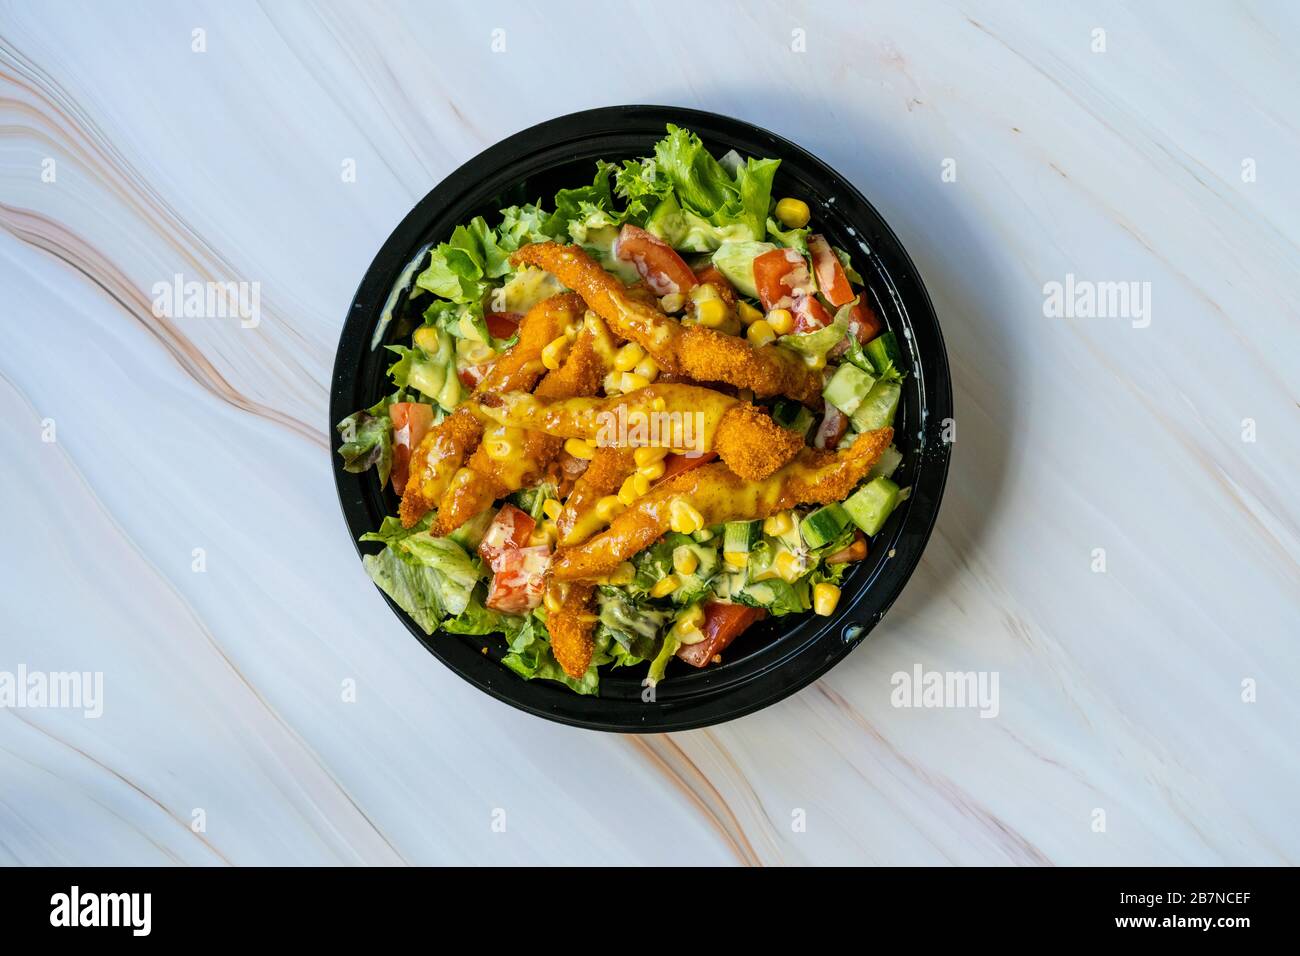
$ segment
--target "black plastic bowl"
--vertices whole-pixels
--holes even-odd
[[[446,240],[456,225],[481,214],[495,224],[500,207],[541,198],[548,203],[557,189],[590,183],[597,158],[613,161],[648,155],[669,122],[694,130],[717,156],[733,148],[743,156],[780,158],[774,194],[808,201],[816,228],[850,252],[869,289],[873,306],[899,338],[908,372],[896,425],[896,444],[905,456],[895,480],[913,490],[874,540],[868,558],[847,575],[838,609],[830,618],[807,614],[766,620],[743,634],[724,654],[724,663],[700,671],[674,660],[650,701],[643,698],[644,666],[602,674],[600,696],[580,696],[555,683],[522,680],[499,662],[507,647],[499,636],[467,637],[437,632],[429,638],[390,600],[390,604],[415,637],[456,674],[500,700],[531,713],[571,725],[618,732],[662,732],[700,727],[739,717],[780,700],[815,680],[859,644],[897,598],[916,566],[936,520],[949,462],[949,445],[940,437],[953,409],[947,357],[936,316],[916,270],[893,232],[863,196],[837,173],[793,143],[747,123],[702,111],[654,106],[625,106],[590,110],[550,120],[505,139],[457,169],[414,207],[382,247],[362,280],[343,327],[335,363],[330,410],[330,426],[389,392],[385,371],[392,354],[371,344],[381,314],[401,274],[428,243]],[[372,471],[361,475],[345,473],[335,453],[333,466],[343,513],[353,542],[396,511],[397,500]],[[382,342],[395,342],[395,329],[389,327]]]

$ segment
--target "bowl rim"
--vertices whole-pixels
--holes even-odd
[[[431,653],[463,679],[494,698],[533,715],[580,728],[627,733],[665,732],[692,729],[739,718],[782,700],[818,679],[863,641],[896,600],[916,568],[936,522],[947,478],[951,447],[941,429],[954,413],[949,365],[938,318],[918,270],[892,228],[862,193],[825,163],[791,141],[748,122],[690,108],[628,104],[585,110],[543,121],[500,140],[454,170],[417,202],[390,234],[364,273],[343,323],[331,379],[329,436],[330,454],[340,507],[359,556],[370,552],[356,539],[377,527],[361,488],[374,475],[345,473],[334,449],[334,424],[375,400],[356,405],[361,362],[370,348],[380,312],[404,268],[429,241],[445,238],[432,224],[465,201],[487,176],[502,176],[502,170],[543,149],[563,149],[565,143],[621,134],[662,137],[665,122],[697,131],[708,143],[746,143],[748,155],[780,157],[814,173],[825,192],[864,217],[851,220],[872,242],[867,255],[879,281],[887,286],[902,320],[920,404],[913,493],[887,542],[889,552],[838,606],[805,640],[778,649],[735,686],[717,676],[740,661],[661,681],[658,699],[669,685],[694,680],[693,695],[679,699],[675,690],[663,706],[640,706],[628,713],[632,701],[580,695],[556,683],[520,678],[495,659],[471,649],[465,639],[438,631],[428,636],[385,592],[375,587],[411,633]],[[799,615],[790,632],[797,633],[807,627],[812,613]],[[899,279],[906,285],[907,302],[896,289]],[[883,257],[893,260],[894,268],[883,268]]]

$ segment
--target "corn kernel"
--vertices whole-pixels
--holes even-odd
[[[627,372],[632,370],[645,355],[644,349],[636,343],[627,343],[616,352],[613,361],[613,368],[620,372]]]
[[[728,311],[725,303],[718,299],[708,299],[697,304],[696,317],[700,325],[710,328],[716,328],[724,324],[728,316]]]
[[[638,474],[642,475],[650,482],[656,481],[665,474],[666,467],[664,461],[656,461],[643,466],[637,469]]]
[[[693,631],[698,633],[705,620],[705,613],[700,605],[696,604],[682,612],[675,622],[672,629],[680,638],[683,633],[688,634]],[[683,640],[683,643],[696,643],[696,640]]]
[[[699,565],[699,557],[692,548],[683,545],[674,549],[672,559],[674,570],[680,575],[692,575],[697,569]]]
[[[662,411],[666,410],[666,400],[660,396],[656,396],[652,401],[651,405],[654,411]]]
[[[622,562],[606,579],[606,583],[617,586],[621,586],[631,584],[635,577],[636,571],[634,565],[629,562]]]
[[[737,308],[739,317],[745,326],[747,326],[764,317],[762,312],[749,303],[744,301],[740,301]]]
[[[563,606],[563,597],[562,593],[558,587],[553,586],[547,588],[544,594],[543,603],[548,612],[555,613],[560,611]]]
[[[743,569],[747,567],[749,555],[744,552],[724,552],[724,559],[727,564],[737,569]]]
[[[794,319],[789,309],[777,308],[767,313],[766,320],[776,334],[781,335],[791,334],[794,330]]]
[[[614,371],[607,374],[603,381],[603,388],[606,393],[611,395],[621,393],[622,373]]]
[[[491,459],[498,461],[505,461],[512,457],[517,447],[507,439],[499,437],[485,439],[483,443],[487,456]]]
[[[748,327],[746,334],[747,339],[754,345],[760,347],[767,345],[775,340],[776,335],[770,324],[764,319],[758,319]]]
[[[635,448],[633,453],[634,461],[638,467],[644,467],[662,461],[666,456],[668,452],[667,448],[655,446],[645,446]]]
[[[679,498],[673,500],[670,506],[670,526],[673,531],[686,534],[692,534],[705,526],[705,522],[701,513],[685,500]]]
[[[653,382],[658,375],[660,370],[658,365],[653,358],[646,356],[635,367],[633,371],[638,375],[644,378],[649,382]]]
[[[838,586],[824,581],[814,586],[813,593],[813,602],[815,614],[822,616],[830,616],[834,611],[840,598],[841,590]]]
[[[789,533],[793,528],[793,517],[791,512],[783,511],[769,517],[764,521],[763,530],[765,534],[775,537]]]
[[[675,575],[667,575],[654,584],[649,592],[650,596],[654,598],[660,598],[672,593],[681,583],[679,578]]]
[[[423,350],[430,352],[436,352],[439,347],[439,341],[438,330],[432,326],[424,325],[414,331],[413,337],[414,343]]]
[[[552,520],[557,520],[562,510],[562,507],[559,501],[555,499],[546,499],[542,506],[542,511],[545,516]]]
[[[774,210],[775,216],[786,228],[801,228],[807,225],[810,220],[810,209],[805,201],[787,197],[778,201]]]
[[[802,561],[791,552],[784,551],[777,555],[774,565],[777,574],[781,579],[791,583],[801,575],[804,569]]]
[[[649,490],[649,480],[643,475],[637,472],[625,479],[617,495],[619,501],[629,507]]]
[[[626,508],[621,500],[616,496],[611,495],[603,497],[596,502],[595,511],[598,517],[603,521],[607,523],[611,521]]]
[[[585,460],[590,460],[594,457],[595,449],[591,442],[577,438],[568,438],[564,444],[564,450],[574,457]]]
[[[556,370],[562,365],[570,347],[570,340],[562,334],[544,347],[541,354],[543,365],[550,370]]]
[[[620,388],[622,392],[627,393],[649,386],[650,382],[647,378],[630,371],[624,371],[621,375]]]
[[[660,299],[660,305],[664,312],[671,314],[681,311],[685,302],[684,296],[679,293],[671,293],[664,296]]]
[[[713,539],[714,533],[710,528],[703,528],[693,534],[692,536],[694,540],[700,543],[704,543]]]

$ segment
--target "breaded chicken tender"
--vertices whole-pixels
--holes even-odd
[[[610,574],[621,562],[647,548],[671,528],[673,504],[681,501],[699,511],[706,527],[731,520],[764,518],[802,504],[826,504],[843,500],[869,471],[892,441],[892,427],[861,434],[849,448],[836,452],[806,448],[782,468],[762,481],[745,481],[720,463],[702,466],[663,481],[614,520],[608,529],[580,545],[559,548],[552,560],[548,574],[554,581],[591,580]]]
[[[594,586],[576,582],[571,584],[555,583],[548,584],[551,594],[561,601],[560,609],[549,614],[546,623],[553,655],[569,677],[577,679],[585,674],[591,662],[594,650],[593,632],[597,618],[594,612]]]
[[[539,430],[563,438],[582,438],[602,445],[625,444],[633,446],[691,449],[700,452],[717,451],[735,474],[748,479],[763,479],[793,457],[804,444],[802,436],[777,425],[766,413],[738,399],[704,387],[681,384],[655,384],[619,396],[545,401],[523,392],[482,394],[474,404],[482,415],[498,423]]]
[[[432,428],[412,454],[409,476],[398,513],[404,527],[412,527],[445,496],[464,459],[478,447],[483,427],[467,407],[458,407],[447,419]],[[574,293],[563,293],[539,302],[521,319],[516,343],[495,361],[475,390],[476,394],[494,391],[530,390],[546,371],[540,357],[543,349],[575,322],[586,310],[581,298]]]
[[[614,332],[641,345],[652,356],[660,368],[674,375],[684,375],[699,381],[718,381],[753,390],[758,397],[785,395],[810,404],[821,395],[822,373],[806,365],[800,356],[774,345],[756,347],[746,340],[699,326],[684,326],[632,295],[618,278],[606,271],[579,247],[547,242],[523,246],[510,257],[513,264],[525,263],[543,268],[583,296],[589,306],[606,320]]]

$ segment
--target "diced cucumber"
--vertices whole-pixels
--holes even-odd
[[[851,363],[846,362],[840,365],[825,387],[823,394],[824,399],[845,414],[850,415],[855,411],[868,394],[875,383],[875,378]]]
[[[803,519],[800,528],[804,542],[811,548],[818,548],[836,539],[850,521],[850,516],[840,504],[832,503],[816,510]]]
[[[843,507],[855,524],[869,537],[876,534],[899,502],[900,488],[891,479],[881,476],[870,481],[846,500]]]
[[[728,522],[724,528],[723,553],[749,553],[753,547],[762,539],[762,520],[752,520],[750,521],[738,521]]]
[[[896,446],[891,444],[882,454],[880,458],[868,473],[868,480],[881,476],[891,478],[902,460],[903,456]]]
[[[880,379],[873,386],[851,417],[852,424],[859,431],[870,431],[892,425],[901,394],[901,386],[896,382]]]
[[[878,374],[884,374],[891,367],[902,372],[902,356],[896,338],[892,332],[886,331],[869,342],[865,347],[865,352],[870,359]]]
[[[758,295],[754,273],[754,258],[777,247],[771,243],[754,241],[726,241],[714,253],[711,261],[733,285],[738,290],[748,297],[757,299]]]

